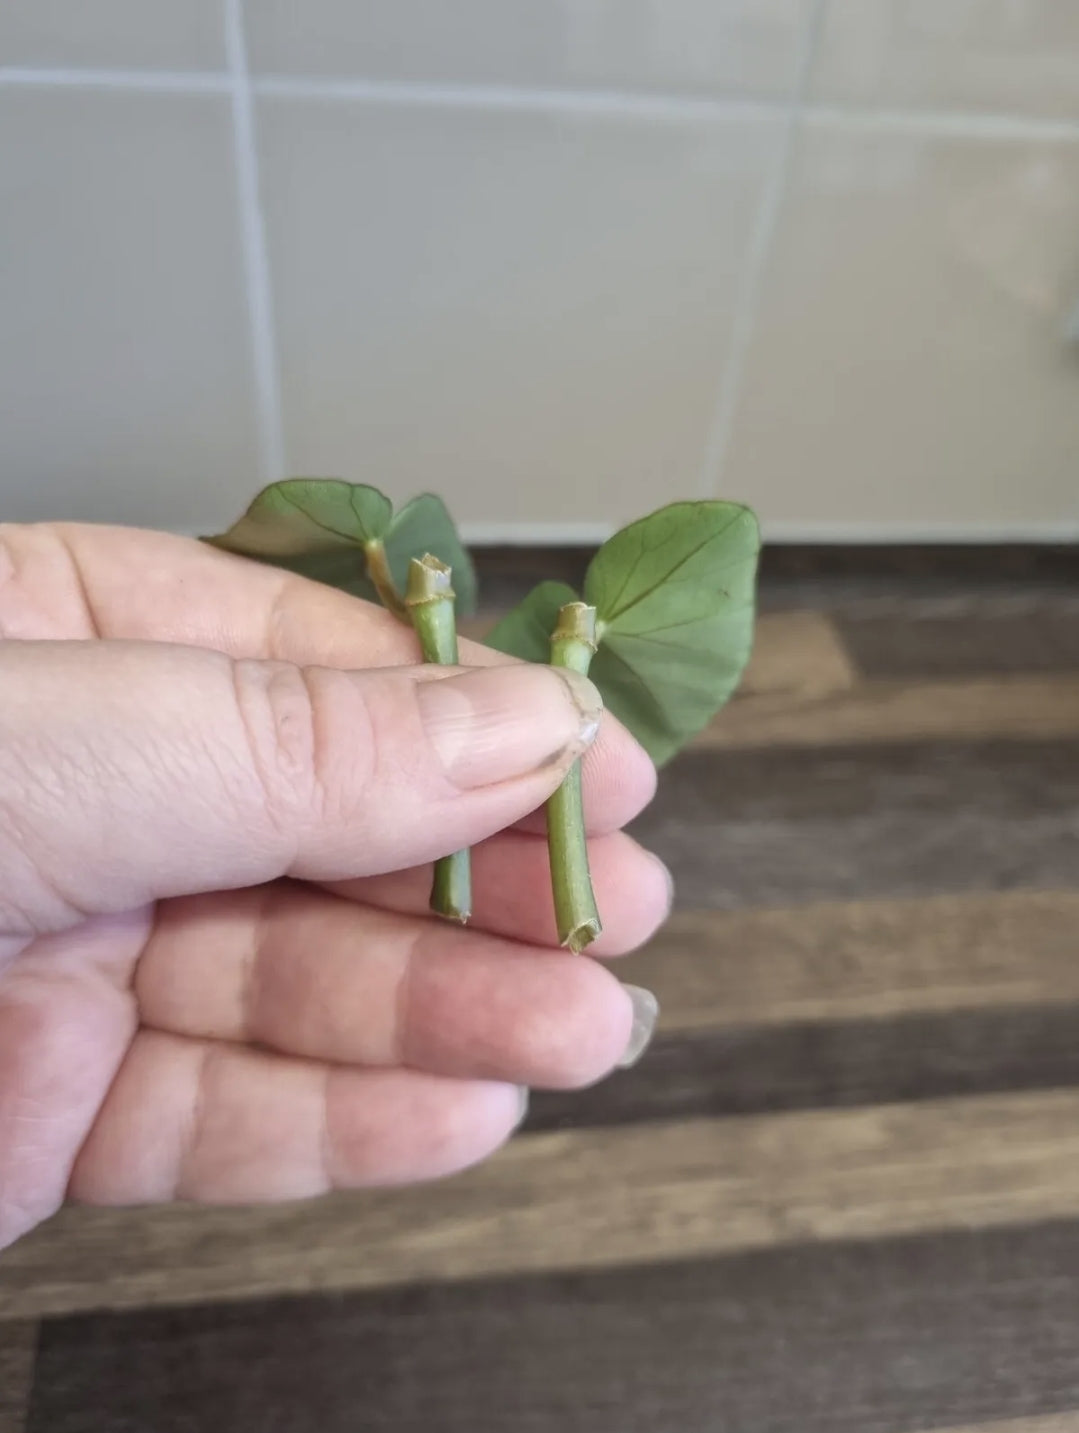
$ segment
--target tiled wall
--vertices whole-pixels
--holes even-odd
[[[800,537],[1057,536],[1079,534],[1079,2],[1049,0],[250,0],[8,0],[0,9],[0,518],[65,516],[205,530],[228,520],[261,482],[284,473],[334,473],[380,483],[402,497],[427,486],[444,492],[474,538],[590,538],[669,495],[738,495],[758,505],[772,535]]]

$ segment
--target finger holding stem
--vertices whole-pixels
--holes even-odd
[[[549,852],[557,929],[560,943],[578,954],[597,937],[602,929],[591,882],[583,808],[581,765],[578,760],[546,807]],[[596,610],[579,601],[562,607],[551,640],[551,664],[587,675],[596,647]]]
[[[422,558],[412,560],[410,564],[404,605],[419,639],[424,659],[428,663],[457,666],[459,659],[451,569],[429,553]],[[471,917],[471,864],[469,850],[464,850],[439,859],[435,866],[430,902],[431,910],[446,918],[464,924]]]

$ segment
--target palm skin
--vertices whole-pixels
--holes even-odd
[[[580,1087],[608,1074],[626,1050],[634,1014],[629,996],[603,964],[557,950],[538,810],[590,736],[554,677],[463,643],[462,662],[488,675],[436,679],[472,693],[468,741],[452,709],[440,716],[438,752],[451,751],[452,770],[431,758],[428,686],[411,633],[378,609],[307,581],[164,534],[71,525],[0,527],[0,820],[0,1247],[46,1218],[66,1199],[117,1204],[163,1200],[262,1201],[442,1176],[493,1153],[519,1122],[526,1087]],[[614,720],[604,716],[584,763],[594,881],[607,927],[594,953],[614,957],[646,940],[666,914],[670,888],[664,869],[620,830],[652,796],[655,775],[646,757]],[[475,844],[476,914],[467,932],[436,921],[426,912],[431,859]],[[510,761],[538,744],[547,743],[538,765]]]

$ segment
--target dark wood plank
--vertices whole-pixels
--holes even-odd
[[[583,1092],[534,1092],[525,1131],[584,1128],[710,1116],[719,1117],[806,1109],[895,1103],[952,1096],[1079,1086],[1079,1008],[1078,1004],[946,1013],[921,1013],[886,1019],[703,1031],[656,1039],[643,1063]]]
[[[1079,669],[1079,618],[1073,611],[1057,611],[1048,606],[1033,613],[941,615],[911,621],[909,616],[840,613],[834,618],[844,642],[860,670],[868,677],[910,680],[1032,672],[1054,672]]]
[[[525,1428],[531,1433],[746,1433],[896,1433],[1079,1410],[1079,1223],[861,1243],[805,1245],[730,1258],[288,1301],[70,1318],[44,1324],[28,1433],[291,1433],[353,1433],[493,1433]]]
[[[936,1433],[1079,1433],[1079,1410],[1069,1412],[1001,1420],[994,1418],[988,1422],[956,1428],[940,1429]]]
[[[32,1381],[38,1334],[37,1321],[0,1324],[0,1433],[24,1433],[26,1416]]]
[[[1079,741],[947,742],[685,753],[666,769],[653,805],[636,824],[636,834],[665,858],[677,877],[680,906],[729,909],[880,896],[920,896],[953,891],[1076,886],[1079,869]]]
[[[1041,587],[1070,591],[1079,589],[1079,544],[980,543],[976,544],[817,544],[768,542],[761,555],[760,576],[763,589],[794,583],[811,584],[814,590],[827,590],[833,584],[862,582],[905,594],[942,586],[967,592],[980,587],[1028,592]],[[504,584],[515,600],[537,582],[554,578],[579,586],[596,545],[483,545],[471,549],[479,578],[489,593]]]
[[[698,1258],[814,1239],[858,1239],[1079,1217],[1079,1091],[1065,1090],[874,1107],[539,1134],[516,1140],[499,1158],[457,1179],[424,1189],[377,1192],[267,1209],[68,1210],[0,1256],[0,1320],[103,1307],[133,1308],[315,1290],[346,1290],[400,1283]]]

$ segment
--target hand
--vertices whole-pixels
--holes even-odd
[[[667,913],[670,886],[662,866],[619,830],[651,798],[655,774],[639,747],[599,708],[591,685],[463,643],[464,674],[418,668],[414,636],[379,609],[279,571],[238,560],[190,540],[120,529],[49,525],[0,528],[0,636],[0,681],[0,1247],[47,1217],[66,1199],[115,1204],[177,1199],[250,1202],[312,1196],[333,1188],[414,1181],[446,1174],[492,1153],[519,1124],[527,1086],[577,1087],[600,1079],[619,1062],[633,1037],[635,1002],[601,963],[556,950],[539,808],[583,749],[594,880],[607,927],[594,952],[614,956],[646,940]],[[475,924],[463,931],[427,916],[430,860],[475,845]]]

